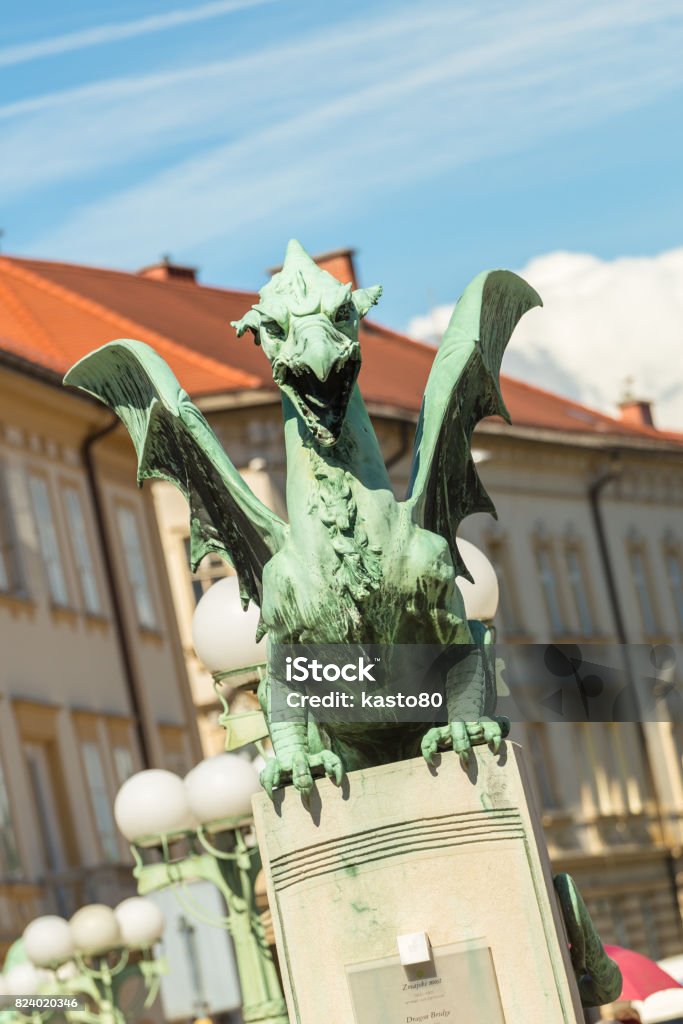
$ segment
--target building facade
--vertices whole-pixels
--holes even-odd
[[[477,441],[489,454],[480,472],[495,502],[500,519],[478,516],[463,525],[463,535],[486,551],[496,567],[501,588],[498,629],[508,660],[506,677],[511,689],[522,685],[539,662],[537,654],[546,644],[577,645],[585,664],[577,671],[590,681],[591,673],[630,659],[632,673],[642,676],[643,659],[652,654],[650,674],[672,687],[682,684],[683,594],[683,453],[678,442],[603,434],[584,435],[483,424]],[[563,721],[560,713],[513,727],[529,758],[553,865],[575,875],[605,941],[637,949],[657,959],[682,952],[681,910],[683,815],[682,762],[683,722],[675,704],[663,693],[655,715],[623,721],[588,721]]]
[[[596,664],[631,645],[645,645],[663,659],[668,691],[682,679],[674,654],[683,637],[683,437],[655,431],[642,403],[630,402],[615,419],[506,377],[502,389],[514,426],[488,419],[474,434],[479,470],[500,517],[473,516],[463,524],[462,535],[486,551],[498,572],[501,592],[497,629],[508,660],[505,676],[511,689],[524,685],[533,664],[532,651],[550,644],[589,646]],[[512,737],[525,746],[555,868],[575,874],[605,940],[632,947],[658,958],[683,952],[681,925],[683,822],[683,728],[667,698],[655,721],[591,722],[540,719],[514,723]],[[191,270],[162,263],[135,275],[30,261],[0,260],[9,275],[55,297],[70,311],[71,359],[120,334],[146,340],[162,353],[205,414],[234,463],[266,505],[283,515],[286,471],[279,400],[265,357],[248,342],[233,339],[227,322],[242,315],[257,296],[199,286]],[[372,323],[364,323],[361,339],[364,360],[360,382],[397,494],[406,493],[414,430],[434,351]],[[192,650],[191,619],[198,598],[215,579],[231,570],[218,560],[207,559],[194,575],[188,567],[188,511],[184,501],[171,486],[159,482],[136,496],[149,516],[152,498],[188,675],[205,753],[218,752],[224,743],[213,684]],[[351,254],[342,251],[319,262],[342,280],[356,280]],[[134,477],[130,448],[119,438],[121,471],[125,461],[128,488]],[[54,323],[38,304],[44,324]],[[35,296],[28,305],[35,316]],[[124,566],[125,550],[116,557]]]
[[[86,901],[113,904],[134,892],[130,854],[115,825],[112,808],[117,789],[130,774],[147,765],[187,772],[200,753],[167,579],[151,495],[135,488],[135,461],[122,431],[111,431],[111,417],[94,403],[65,392],[54,374],[4,353],[0,358],[0,752],[0,956],[33,917],[50,912],[69,915]]]

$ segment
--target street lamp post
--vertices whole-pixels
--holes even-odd
[[[34,919],[26,928],[22,937],[24,959],[10,967],[1,978],[0,992],[27,998],[27,1007],[13,1007],[7,1020],[43,1022],[59,1011],[73,1024],[125,1024],[135,1014],[123,1011],[119,999],[122,986],[133,978],[142,980],[145,993],[144,1008],[151,1006],[157,995],[165,964],[154,957],[153,948],[163,934],[164,920],[159,908],[150,900],[138,897],[123,900],[114,910],[102,904],[92,904],[80,908],[69,921],[55,915],[47,915]],[[90,1006],[71,1006],[78,996],[79,1003],[85,998]]]
[[[256,905],[255,882],[261,867],[259,851],[252,834],[251,797],[259,788],[258,776],[250,763],[237,755],[225,753],[202,761],[183,779],[173,773],[155,768],[137,773],[123,785],[115,801],[115,817],[120,830],[130,842],[135,862],[134,874],[141,895],[171,887],[186,912],[197,919],[224,927],[233,939],[241,989],[245,1024],[289,1024],[277,972]],[[200,879],[213,883],[222,895],[229,913],[222,919],[209,919],[202,909],[190,902],[183,888],[186,883]]]

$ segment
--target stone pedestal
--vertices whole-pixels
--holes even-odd
[[[488,749],[477,748],[468,772],[450,751],[432,771],[421,758],[351,773],[339,789],[326,779],[318,782],[307,811],[294,788],[279,791],[275,805],[263,794],[254,798],[254,809],[291,1024],[527,1024],[576,1024],[584,1021],[555,900],[546,849],[518,746],[507,743],[496,758]]]

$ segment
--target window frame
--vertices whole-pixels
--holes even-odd
[[[27,592],[24,568],[11,490],[9,484],[6,460],[0,455],[0,574],[0,594],[15,596],[26,596]]]
[[[596,619],[585,555],[583,547],[579,540],[572,537],[567,539],[564,546],[564,560],[567,576],[568,587],[578,627],[578,635],[586,639],[596,637],[600,633]],[[578,571],[578,580],[572,570],[570,559],[575,559],[575,566]],[[582,612],[582,605],[588,620],[588,629]]]
[[[126,578],[130,591],[138,627],[142,630],[153,633],[159,633],[161,626],[158,604],[152,583],[153,574],[148,571],[146,542],[137,510],[129,503],[122,501],[115,501],[114,512],[118,538],[123,555],[126,571]],[[136,552],[140,557],[136,560],[131,561],[130,550],[122,520],[123,516],[128,516],[134,530]],[[143,589],[150,614],[149,618],[145,615],[139,599],[140,585]]]
[[[666,538],[664,542],[662,552],[665,574],[671,598],[675,618],[679,635],[683,635],[683,552],[681,544],[670,538]],[[678,578],[676,587],[670,571],[670,565],[675,564]]]
[[[71,591],[64,554],[64,545],[56,510],[57,508],[49,479],[44,473],[31,467],[27,472],[27,484],[32,515],[49,595],[53,607],[60,609],[71,609]],[[38,513],[34,485],[42,488],[50,520],[45,528],[44,521]],[[63,589],[63,595],[55,593],[54,581],[50,566],[57,567]],[[50,533],[49,541],[54,543],[55,560],[45,546]]]
[[[96,559],[97,545],[93,544],[93,538],[86,513],[86,504],[82,489],[76,481],[64,478],[60,483],[60,492],[65,520],[68,528],[71,554],[83,610],[85,614],[94,618],[104,618],[105,614],[101,582]],[[73,523],[68,500],[68,495],[73,495],[77,502],[81,520],[80,529]],[[90,606],[87,594],[87,589],[84,583],[84,570],[89,571],[96,600],[95,606]],[[89,567],[82,565],[77,537],[82,538],[83,547]]]
[[[627,557],[630,579],[639,613],[641,626],[643,633],[646,637],[659,637],[663,631],[658,625],[658,608],[654,591],[652,585],[653,578],[645,540],[638,538],[630,538],[627,544]],[[642,586],[638,586],[637,575],[634,571],[634,560],[638,560],[640,567],[640,577]],[[645,608],[651,616],[651,622],[649,623]],[[643,594],[646,600],[642,600]]]
[[[56,741],[37,735],[22,736],[22,751],[41,841],[41,854],[45,870],[49,873],[60,873],[72,866],[67,832],[73,823],[66,821],[60,811],[60,797],[65,791],[64,771]],[[55,776],[55,765],[58,765],[59,777]]]
[[[23,866],[18,834],[13,811],[12,800],[3,763],[0,760],[0,879],[17,879],[23,876]]]
[[[79,735],[80,754],[92,815],[92,822],[102,856],[107,865],[120,863],[121,857],[119,836],[113,813],[113,799],[107,773],[101,745],[97,737],[92,735]],[[101,784],[103,803],[98,802],[98,794],[93,786],[94,776],[98,774]],[[89,760],[86,749],[95,753],[97,766],[93,772],[93,764]],[[103,822],[99,807],[106,808],[105,816],[107,820]]]
[[[540,538],[536,537],[534,545],[534,556],[538,582],[542,595],[551,635],[555,637],[562,637],[568,634],[568,623],[564,598],[562,592],[561,581],[554,549],[550,540],[545,537]],[[557,617],[557,621],[555,621],[552,605],[548,598],[548,591],[544,582],[544,574],[541,562],[542,558],[547,560],[547,566],[550,570],[552,578],[553,595]]]
[[[111,751],[115,775],[118,786],[120,787],[131,777],[136,773],[135,761],[132,750],[128,744],[122,742],[118,742],[111,745]],[[129,765],[129,770],[121,771],[121,759],[120,755],[125,755]]]

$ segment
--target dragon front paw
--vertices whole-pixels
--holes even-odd
[[[260,775],[261,784],[271,799],[273,798],[273,790],[283,784],[291,783],[298,791],[307,796],[313,788],[313,770],[322,767],[325,775],[333,780],[338,786],[341,782],[344,774],[343,765],[339,757],[331,751],[327,750],[312,754],[302,749],[295,752],[291,755],[278,755],[268,760]]]
[[[498,753],[503,738],[509,734],[510,721],[503,717],[483,717],[475,721],[466,722],[462,720],[455,720],[444,727],[434,727],[425,734],[421,744],[421,751],[428,763],[432,764],[439,749],[451,746],[464,764],[468,762],[472,746],[482,744],[489,744],[494,753]]]

